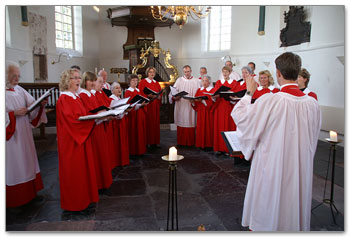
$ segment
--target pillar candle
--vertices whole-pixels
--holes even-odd
[[[169,160],[177,160],[177,151],[175,147],[171,147],[169,150]]]
[[[337,137],[337,133],[333,131],[330,131],[330,140],[336,142],[338,141]]]

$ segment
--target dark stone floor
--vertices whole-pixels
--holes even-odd
[[[160,158],[167,153],[170,146],[176,143],[176,132],[161,131],[161,148],[148,151],[143,157],[131,157],[129,166],[112,170],[114,181],[111,187],[104,195],[100,195],[100,200],[96,206],[95,212],[89,215],[74,214],[63,212],[60,207],[60,196],[58,176],[58,161],[56,145],[56,137],[52,135],[45,141],[36,141],[41,171],[45,189],[40,192],[46,199],[42,201],[34,201],[21,207],[6,210],[6,231],[157,231],[166,229],[168,180],[168,164]],[[178,154],[184,155],[185,159],[179,162],[177,175],[178,189],[179,227],[180,231],[196,231],[199,225],[204,224],[206,231],[247,231],[240,224],[245,190],[249,174],[249,167],[241,165],[234,165],[233,159],[225,156],[216,156],[211,152],[205,152],[193,147],[178,147]],[[340,213],[336,215],[337,224],[333,224],[330,211],[328,206],[322,205],[312,213],[311,226],[312,231],[344,231],[344,216]],[[315,161],[315,171],[322,175],[325,161],[328,161],[328,152],[320,149],[327,149],[327,145],[320,141],[317,157]],[[344,172],[342,164],[336,168],[342,170],[341,177],[336,178],[339,185],[344,183]],[[343,162],[344,151],[338,153]],[[317,201],[313,199],[313,206],[318,205]]]

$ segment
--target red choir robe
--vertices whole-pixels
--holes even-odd
[[[146,121],[146,114],[147,108],[145,107],[137,109],[136,107],[131,111],[130,111],[128,120],[129,122],[128,128],[129,130],[129,153],[132,155],[141,155],[145,153],[146,153],[147,149],[146,144],[147,146],[147,139],[146,137],[150,134],[147,134]],[[139,89],[137,88],[134,89],[130,87],[125,91],[125,97],[130,97],[129,101],[131,101],[136,94],[141,94]]]
[[[314,98],[314,99],[318,100],[316,93],[312,92],[309,88],[305,88],[300,90],[304,92],[303,93]]]
[[[112,121],[107,121],[103,123],[105,131],[105,135],[107,139],[107,143],[110,160],[111,168],[113,169],[116,165],[118,158],[119,160],[117,149],[118,145],[118,141],[114,141],[114,132],[113,130],[115,129]],[[99,91],[92,90],[92,91],[95,95],[98,103],[98,106],[104,106],[109,107],[112,100],[111,98],[107,97],[107,95],[102,91],[103,90]]]
[[[264,94],[269,93],[275,93],[279,92],[279,89],[276,88],[272,85],[266,88],[264,88],[261,86],[257,87],[257,88],[252,97],[252,103],[254,103],[256,99],[257,99]]]
[[[107,138],[105,129],[103,123],[102,123],[95,126],[91,133],[91,142],[93,146],[93,152],[95,164],[95,168],[98,188],[99,189],[109,188],[112,183],[112,175],[111,170],[114,164],[111,162],[110,153],[111,148],[108,146],[109,142]],[[82,89],[79,94],[81,100],[87,111],[90,111],[99,107],[96,96],[92,93],[84,89]]]
[[[85,121],[79,121],[78,118],[87,114],[85,107],[77,95],[70,92],[62,92],[57,102],[56,107],[57,142],[58,146],[59,168],[59,175],[61,202],[61,208],[65,210],[74,211],[79,211],[87,208],[90,203],[95,202],[99,200],[97,183],[93,153],[93,146],[89,138],[95,123],[93,120]]]
[[[147,106],[146,119],[147,127],[147,144],[152,145],[160,144],[160,115],[161,97],[160,99],[156,99],[150,102]],[[147,87],[152,90],[156,92],[158,92],[162,89],[159,83],[153,79],[152,81],[148,78],[147,78],[142,80],[141,80],[138,87],[140,91],[141,95],[147,98],[147,96],[143,91],[145,87]]]
[[[129,145],[128,124],[128,115],[124,115],[121,119],[117,119],[112,121],[114,129],[113,131],[115,144],[116,144],[117,156],[116,162],[116,166],[125,166],[130,164],[129,157]],[[120,100],[115,95],[111,95],[110,98],[114,100]],[[111,107],[112,105],[112,100],[111,102]]]
[[[202,87],[197,90],[195,97],[200,96],[206,96],[209,98],[206,100],[202,100],[199,102],[194,101],[194,105],[193,108],[197,113],[196,139],[195,146],[198,147],[202,148],[211,147],[213,146],[213,128],[214,116],[211,110],[213,103],[212,99],[210,95],[204,94],[204,92],[209,93],[214,93],[214,87],[210,87],[206,88]]]
[[[231,116],[230,115],[234,105],[228,101],[227,102],[224,98],[218,97],[211,110],[215,113],[214,114],[213,149],[215,151],[228,153],[229,152],[224,141],[222,137],[221,132],[226,131],[236,131],[236,126]],[[213,90],[214,92],[218,89],[223,85],[231,88],[231,91],[235,92],[240,91],[236,89],[238,84],[236,80],[230,79],[227,81],[223,79],[217,81]]]

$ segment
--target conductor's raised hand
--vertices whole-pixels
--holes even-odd
[[[255,92],[257,88],[257,83],[256,83],[254,78],[253,78],[250,74],[246,80],[246,83],[247,91],[250,91],[252,95]]]

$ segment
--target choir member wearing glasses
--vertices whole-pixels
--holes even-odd
[[[147,144],[153,147],[157,147],[160,143],[160,112],[161,100],[162,94],[156,95],[151,93],[147,94],[143,92],[146,87],[157,93],[161,92],[161,86],[154,78],[156,75],[157,70],[153,67],[147,67],[146,72],[147,78],[141,80],[138,87],[142,95],[147,98],[151,100],[147,107],[146,117],[147,129]]]
[[[113,167],[112,159],[110,151],[113,143],[107,139],[105,128],[103,123],[98,123],[94,128],[91,133],[91,141],[94,146],[93,153],[94,157],[95,167],[97,182],[98,189],[105,189],[109,188],[112,183],[112,176],[111,171]],[[93,73],[88,71],[84,73],[80,85],[81,89],[79,94],[80,98],[86,109],[89,112],[99,107],[96,97],[91,91],[95,88],[95,83],[97,80],[97,76]]]
[[[147,132],[146,123],[147,103],[142,101],[142,104],[137,104],[134,110],[130,111],[128,120],[129,124],[128,129],[129,127],[129,151],[130,155],[142,155],[146,153],[147,147]],[[138,80],[138,76],[134,74],[130,74],[128,78],[129,82],[129,87],[125,93],[125,97],[130,97],[129,102],[137,95],[141,95],[141,91],[137,88]]]
[[[37,156],[32,133],[32,128],[38,126],[42,123],[47,123],[47,119],[44,107],[48,100],[44,100],[36,109],[29,113],[27,107],[35,101],[33,97],[24,89],[18,85],[20,77],[20,69],[17,63],[8,61],[6,64],[6,95],[5,99],[6,145],[6,207],[16,207],[27,203],[34,199],[39,200],[44,198],[41,196],[37,196],[37,192],[43,188]]]
[[[97,182],[93,152],[93,145],[91,141],[90,136],[95,124],[95,120],[79,121],[78,117],[87,115],[88,111],[76,93],[80,86],[81,77],[79,71],[75,69],[70,69],[62,72],[59,85],[60,89],[60,96],[56,105],[56,114],[57,136],[59,164],[59,174],[61,202],[61,208],[68,211],[87,211],[89,204],[99,201]]]

